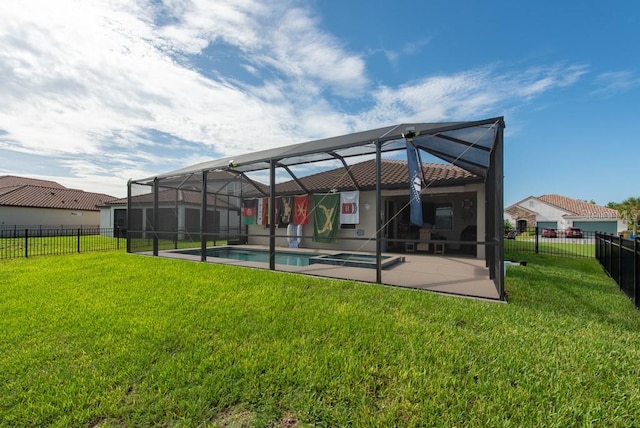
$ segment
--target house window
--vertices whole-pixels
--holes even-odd
[[[449,230],[453,230],[453,208],[451,204],[436,206],[435,213],[435,228],[438,230],[443,230],[447,231]]]

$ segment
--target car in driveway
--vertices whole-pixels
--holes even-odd
[[[568,227],[565,232],[565,236],[568,238],[583,238],[583,232],[580,228],[574,227]]]
[[[552,228],[543,228],[541,232],[541,236],[544,237],[552,238],[556,238],[557,234],[556,235],[556,230]]]

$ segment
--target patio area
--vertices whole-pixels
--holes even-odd
[[[405,261],[396,263],[382,271],[382,285],[410,288],[462,296],[500,301],[500,296],[493,281],[489,277],[489,270],[485,265],[485,261],[470,257],[457,256],[383,253],[383,256],[400,257]],[[283,264],[277,264],[275,270],[316,276],[376,283],[376,269],[322,264],[311,264],[307,266],[294,266]],[[269,269],[268,263],[213,257],[207,257],[207,262],[263,269]],[[200,254],[186,254],[180,250],[160,251],[159,256],[187,260],[200,261]],[[276,251],[296,252],[302,254],[312,252],[318,254],[334,254],[338,251],[282,248]],[[270,249],[266,246],[244,245],[232,248],[262,251]],[[371,255],[373,254],[360,252],[355,254]]]

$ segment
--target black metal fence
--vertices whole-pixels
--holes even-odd
[[[65,227],[49,229],[39,227],[22,229],[12,228],[0,228],[0,259],[6,259],[50,255],[56,255],[85,252],[117,250],[126,249],[126,240],[123,232],[117,228],[90,228],[86,227],[76,228]]]
[[[597,233],[596,236],[596,257],[600,264],[610,277],[616,281],[620,288],[634,303],[637,308],[640,308],[640,238],[630,239]]]
[[[155,232],[151,230],[143,230],[129,229],[127,233],[129,249],[130,252],[146,252],[154,250],[154,238],[157,238],[158,250],[170,250],[174,249],[199,247],[202,239],[199,231],[189,231],[185,229],[174,231],[160,230]],[[205,232],[205,236],[208,246],[246,243],[246,235],[242,235],[241,227],[223,227],[218,227],[218,231],[213,232]]]
[[[75,235],[78,228],[82,229],[91,230],[100,229],[99,225],[92,225],[74,226],[70,225],[40,224],[38,225],[28,224],[22,225],[0,225],[0,236],[7,237],[5,236],[19,237],[24,236],[26,229],[30,236],[42,236],[48,233],[65,233]]]
[[[564,230],[549,229],[534,227],[518,233],[514,231],[505,234],[504,247],[506,252],[525,252],[545,254],[568,257],[584,257],[591,258],[595,256],[595,236],[597,232],[577,231],[568,232]]]

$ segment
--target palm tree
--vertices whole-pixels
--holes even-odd
[[[626,220],[632,224],[633,234],[637,236],[638,224],[638,220],[640,216],[640,197],[631,197],[620,203],[610,202],[607,205],[607,207],[615,209],[620,213],[620,217]]]

